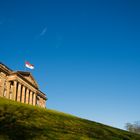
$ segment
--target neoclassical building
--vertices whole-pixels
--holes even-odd
[[[45,108],[46,106],[46,102],[47,98],[45,94],[39,90],[39,89],[38,85],[33,77],[30,72],[18,71],[14,71],[9,68],[5,65],[1,63],[0,64],[0,96],[9,99],[23,103],[29,104],[35,106],[39,106]]]

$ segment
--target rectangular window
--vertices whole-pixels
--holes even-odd
[[[6,97],[7,92],[5,88],[4,91],[3,96]]]

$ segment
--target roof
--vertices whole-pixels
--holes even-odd
[[[12,69],[11,69],[7,66],[1,62],[0,63],[0,64],[7,68],[8,70],[13,71]]]
[[[38,88],[36,89],[40,89],[38,87],[38,85],[36,81],[30,72],[21,71],[17,71],[17,73],[21,74],[22,76],[32,83]]]

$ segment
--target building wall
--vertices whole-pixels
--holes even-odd
[[[7,90],[6,85],[7,83],[6,78],[6,74],[5,74],[2,72],[0,72],[0,96],[4,97],[2,96],[4,96],[4,91],[6,91]]]

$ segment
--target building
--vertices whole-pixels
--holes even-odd
[[[39,89],[38,85],[33,77],[30,72],[18,71],[14,71],[9,68],[5,65],[1,63],[0,64],[0,96],[9,99],[23,103],[29,104],[35,106],[39,106],[45,108],[46,106],[46,102],[47,98],[45,94],[39,90]]]

